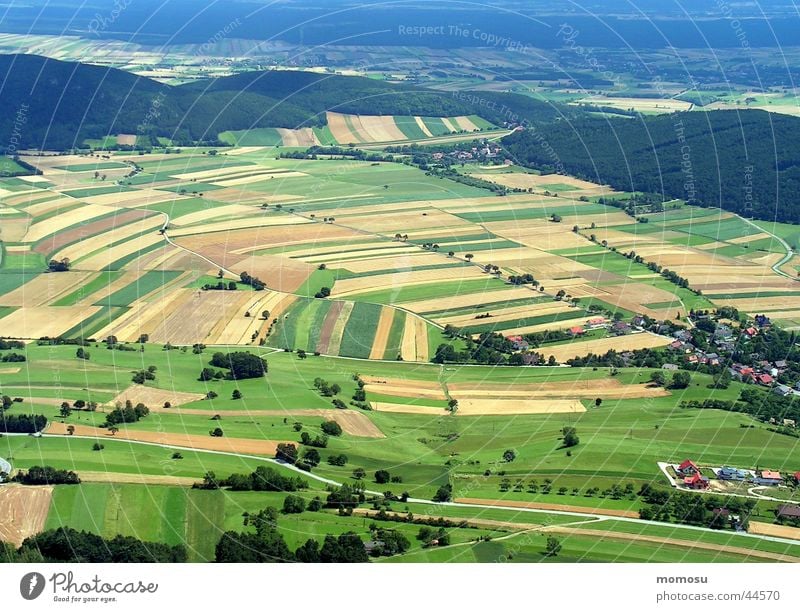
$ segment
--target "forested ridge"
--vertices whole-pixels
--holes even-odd
[[[599,118],[580,118],[574,121],[561,121],[512,134],[502,141],[513,158],[521,164],[549,171],[562,172],[611,186],[621,191],[639,191],[662,194],[665,199],[680,198],[697,205],[719,207],[748,217],[794,223],[800,221],[800,118],[756,110],[689,112],[624,120],[610,120]]]
[[[548,121],[567,112],[576,112],[519,95],[493,92],[459,95],[425,89],[415,85],[384,82],[366,78],[295,71],[256,71],[176,86],[164,84],[117,69],[49,59],[31,55],[0,55],[0,104],[8,111],[0,117],[0,143],[14,142],[16,148],[67,149],[78,147],[88,138],[101,138],[122,133],[171,138],[176,144],[215,143],[221,131],[268,127],[291,128],[325,125],[327,110],[356,114],[446,116],[477,114],[499,126],[505,121]]]

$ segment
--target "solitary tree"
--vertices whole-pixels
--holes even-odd
[[[561,550],[562,546],[559,540],[552,536],[548,536],[546,544],[545,555],[549,557],[556,557]]]

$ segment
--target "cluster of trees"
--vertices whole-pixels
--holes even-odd
[[[284,476],[278,471],[271,467],[265,466],[258,466],[251,474],[231,474],[228,478],[218,479],[213,472],[208,472],[201,483],[196,483],[192,488],[207,489],[211,490],[226,487],[234,491],[260,491],[283,492],[292,492],[307,489],[309,483],[300,477]]]
[[[226,283],[220,280],[215,284],[206,283],[200,288],[205,291],[211,291],[215,290],[224,291],[226,290],[231,291],[235,291],[239,288],[235,281],[230,281]]]
[[[52,259],[48,263],[48,270],[51,272],[62,272],[69,271],[70,267],[70,260],[67,258],[63,258],[59,260]]]
[[[260,291],[266,289],[266,284],[258,278],[250,275],[246,272],[242,272],[240,275],[240,282],[246,285],[250,286],[255,290]]]
[[[676,371],[669,380],[664,370],[657,370],[652,372],[649,379],[652,384],[672,389],[686,389],[691,383],[691,376],[689,372],[683,371]]]
[[[130,400],[127,399],[124,406],[118,405],[111,412],[107,413],[105,423],[107,427],[115,426],[121,423],[131,423],[136,422],[148,415],[150,411],[148,407],[142,403],[138,403],[134,406]]]
[[[500,333],[487,332],[481,333],[476,340],[468,335],[462,335],[462,331],[447,324],[444,331],[445,335],[454,338],[458,337],[464,339],[464,349],[459,351],[451,344],[439,344],[432,359],[433,363],[474,363],[490,365],[502,365],[508,363],[509,357],[514,351],[513,344]]]
[[[737,515],[741,526],[746,529],[751,515],[757,504],[757,499],[730,496],[700,495],[680,491],[661,489],[645,483],[638,492],[645,504],[640,510],[640,519],[687,524],[719,529],[731,527],[729,515]]]
[[[283,537],[273,525],[261,524],[255,528],[257,533],[243,533],[228,531],[223,534],[215,549],[215,560],[219,563],[285,563],[289,562],[312,563],[364,563],[369,561],[363,540],[352,531],[337,536],[327,535],[321,546],[317,540],[309,539],[292,553]]]
[[[291,159],[318,159],[319,156],[335,158],[336,157],[369,162],[391,162],[395,159],[393,155],[385,155],[378,153],[365,151],[361,149],[333,146],[323,146],[315,145],[303,151],[299,151],[281,152],[279,157]]]
[[[0,355],[0,362],[9,363],[18,363],[26,361],[26,355],[19,353],[12,352]]]
[[[337,395],[341,392],[341,386],[337,383],[332,384],[322,378],[316,377],[313,382],[314,387],[318,390],[319,393],[325,397],[331,397]]]
[[[19,349],[25,349],[25,343],[21,341],[15,340],[9,340],[0,338],[0,350]]]
[[[157,371],[157,367],[153,365],[147,367],[147,369],[139,370],[134,373],[132,377],[132,382],[139,384],[144,384],[148,380],[155,380],[156,377],[155,372]],[[88,359],[88,353],[84,352],[84,357],[82,358]],[[82,349],[78,349],[79,351]]]
[[[245,351],[239,351],[237,352],[226,353],[218,352],[214,353],[211,360],[211,365],[229,370],[227,378],[234,380],[239,380],[253,378],[259,378],[265,376],[268,371],[268,365],[266,359]],[[207,371],[211,368],[205,368],[201,373],[201,380],[209,380]],[[216,371],[211,378],[216,378]]]
[[[47,423],[48,419],[43,415],[21,414],[7,414],[5,410],[0,410],[0,433],[15,433],[32,434],[43,430]]]
[[[76,484],[80,484],[81,480],[76,472],[68,470],[57,469],[50,466],[33,466],[26,470],[20,470],[11,480],[27,485],[47,485],[64,484],[69,485]]]
[[[55,528],[25,539],[17,550],[7,543],[2,554],[3,561],[20,563],[159,563],[179,563],[187,561],[187,553],[184,545],[170,545],[153,542],[145,542],[133,537],[119,535],[109,539],[95,534],[66,527]]]

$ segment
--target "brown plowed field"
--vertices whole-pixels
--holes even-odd
[[[175,433],[152,431],[141,431],[122,428],[113,436],[108,430],[84,425],[75,425],[74,435],[92,437],[100,439],[115,439],[136,441],[201,450],[209,450],[245,454],[266,455],[270,456],[274,455],[279,441],[241,438],[215,437],[181,433]],[[47,435],[68,435],[65,423],[51,422],[46,432]]]
[[[49,511],[53,488],[49,486],[26,486],[11,484],[0,486],[0,542],[7,542],[17,546],[21,545],[24,539],[43,531],[45,523]]]

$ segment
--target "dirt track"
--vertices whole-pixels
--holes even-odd
[[[36,534],[42,531],[49,511],[53,487],[45,486],[27,486],[8,484],[0,488],[0,541],[9,543],[19,546],[25,538]]]
[[[498,500],[474,498],[459,498],[454,500],[459,503],[478,505],[496,506],[520,508],[525,508],[571,512],[577,512],[618,517],[633,518],[639,518],[638,512],[603,508],[586,507],[571,505],[529,502],[509,500]]]

